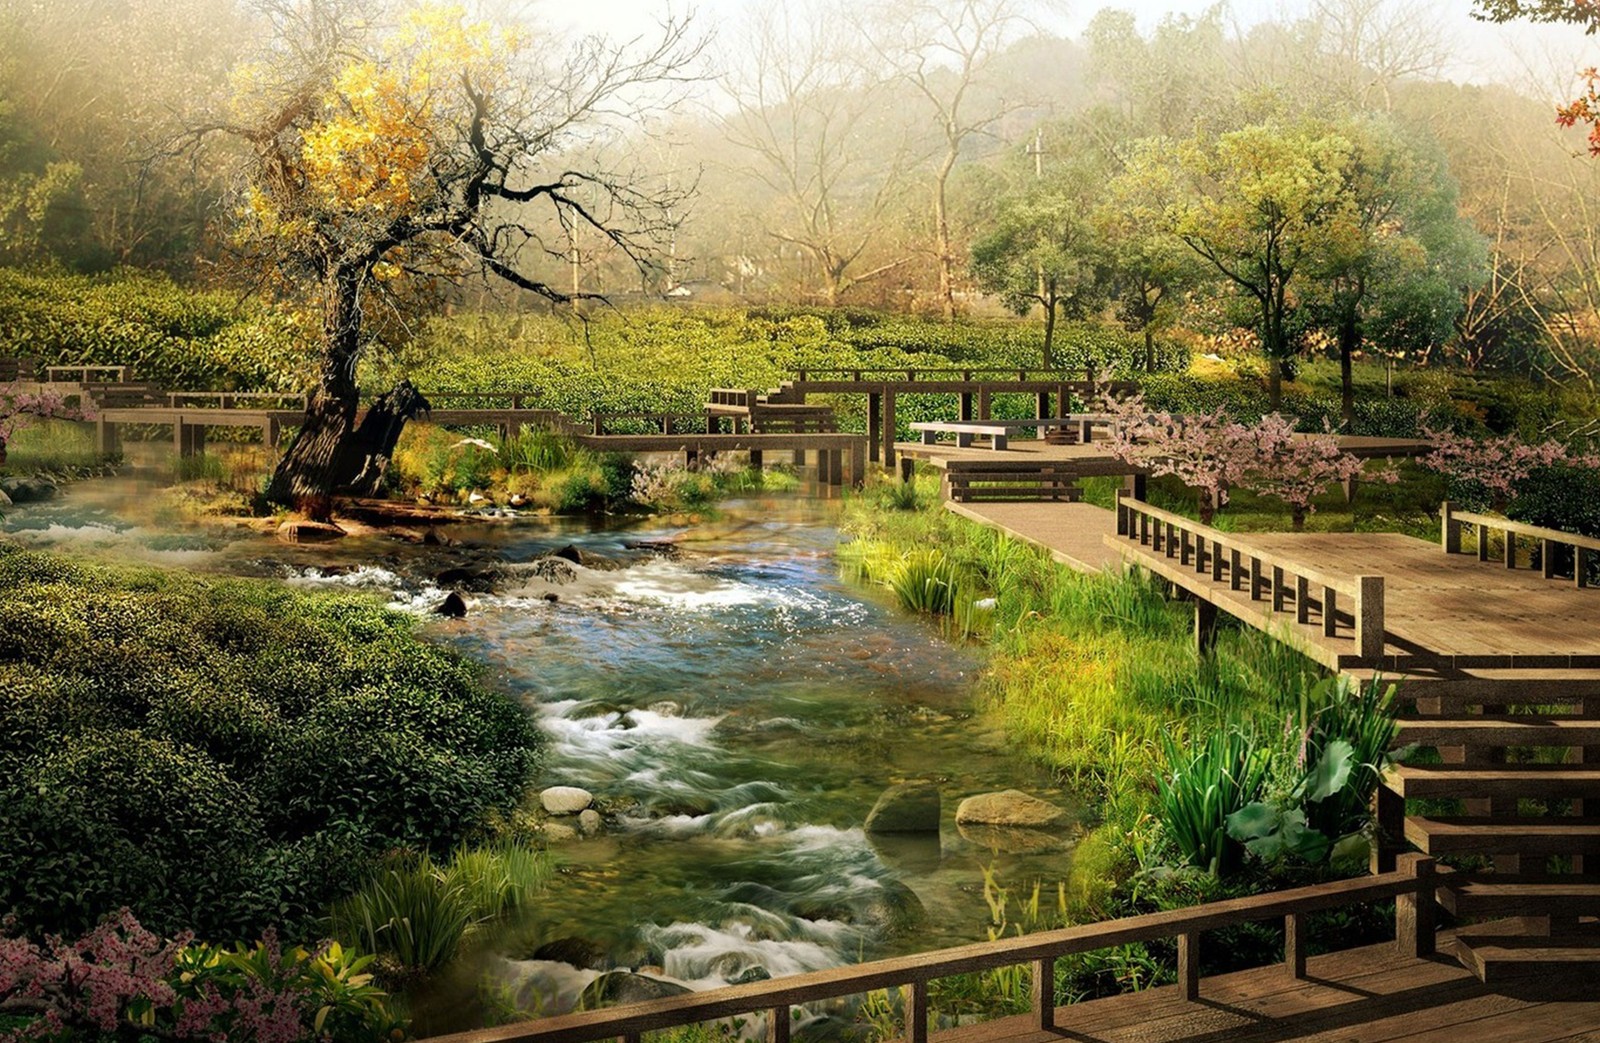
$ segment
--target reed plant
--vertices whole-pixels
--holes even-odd
[[[1188,749],[1169,739],[1165,748],[1170,772],[1159,779],[1160,817],[1166,833],[1185,863],[1217,875],[1238,867],[1244,847],[1229,835],[1227,817],[1262,797],[1272,768],[1271,751],[1242,729],[1217,730]]]

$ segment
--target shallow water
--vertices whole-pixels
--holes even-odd
[[[562,846],[559,874],[533,916],[498,933],[416,1002],[420,1032],[480,1024],[484,994],[528,1012],[568,1010],[595,972],[531,957],[544,942],[576,938],[599,948],[608,961],[701,988],[763,973],[775,976],[983,938],[989,920],[981,888],[986,865],[1018,889],[1063,877],[1070,839],[1055,837],[1038,850],[1015,850],[1027,836],[964,836],[952,820],[960,797],[1011,786],[1067,804],[1048,776],[1010,750],[973,707],[973,682],[982,660],[867,590],[838,579],[832,507],[798,496],[729,504],[718,520],[676,525],[654,521],[616,529],[585,521],[532,519],[451,526],[458,548],[422,547],[384,538],[347,539],[327,548],[288,546],[258,535],[192,527],[153,511],[147,489],[120,479],[81,483],[58,503],[14,510],[4,530],[29,545],[216,572],[277,577],[301,587],[363,589],[428,618],[427,633],[487,665],[489,679],[536,712],[552,740],[542,785],[579,785],[595,793],[607,817],[605,836]],[[938,780],[944,790],[944,826],[937,838],[869,839],[860,824],[886,785],[914,779]],[[446,622],[427,614],[444,596],[432,577],[467,560],[500,562],[495,593],[470,595],[466,619]],[[532,563],[567,542],[614,565],[554,575]],[[671,557],[638,542],[671,542]]]

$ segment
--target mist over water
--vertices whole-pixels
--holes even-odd
[[[302,588],[365,591],[427,618],[426,633],[486,665],[487,680],[527,705],[551,738],[540,786],[573,784],[594,792],[607,819],[605,835],[560,846],[560,870],[532,917],[505,928],[418,999],[419,1032],[479,1024],[484,989],[526,1013],[568,1010],[598,972],[532,956],[547,942],[578,939],[608,964],[704,989],[760,975],[780,976],[985,937],[984,866],[1019,889],[1064,877],[1070,839],[1010,855],[963,837],[953,823],[955,805],[969,794],[1013,787],[1066,803],[1048,776],[1012,752],[973,707],[979,654],[944,642],[931,627],[838,577],[831,509],[796,497],[733,504],[719,520],[687,526],[651,522],[622,529],[545,519],[452,526],[461,547],[440,548],[353,537],[322,548],[291,547],[252,533],[194,529],[141,513],[142,498],[122,479],[73,485],[61,502],[14,512],[4,530],[28,545],[221,573],[273,577]],[[934,779],[944,787],[944,827],[940,838],[870,838],[860,827],[877,796],[893,782]],[[429,614],[444,596],[436,574],[467,562],[493,570],[492,593],[469,594],[467,618],[448,622]],[[540,558],[570,542],[605,565],[552,568]]]

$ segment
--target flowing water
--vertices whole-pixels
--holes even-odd
[[[594,792],[607,819],[603,836],[562,845],[559,872],[535,913],[491,941],[418,1000],[419,1029],[436,1031],[479,1023],[487,993],[526,1012],[567,1010],[598,971],[535,956],[542,944],[574,939],[607,963],[702,988],[985,938],[990,918],[981,893],[986,867],[1015,888],[1063,878],[1070,841],[1036,834],[964,833],[952,820],[960,797],[1014,787],[1065,804],[1050,778],[1012,750],[973,707],[978,653],[944,642],[933,628],[838,575],[833,508],[799,496],[731,503],[713,521],[674,525],[656,521],[617,528],[583,521],[534,519],[453,525],[456,548],[417,546],[382,537],[346,539],[331,547],[293,547],[256,534],[191,526],[151,513],[149,492],[124,478],[81,483],[56,503],[16,509],[3,524],[12,537],[34,546],[217,572],[275,577],[305,588],[368,589],[404,610],[428,615],[427,634],[488,665],[488,679],[537,713],[551,741],[541,785],[576,785]],[[876,798],[891,783],[924,778],[943,786],[944,822],[940,837],[870,838],[860,826]],[[427,614],[443,597],[436,574],[467,561],[497,563],[493,593],[470,594],[467,618],[449,622]],[[558,571],[534,563],[569,542],[606,566]]]

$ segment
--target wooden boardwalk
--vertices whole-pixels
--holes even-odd
[[[1107,544],[1105,537],[1115,534],[1115,514],[1111,510],[1084,503],[1023,502],[968,504],[946,502],[946,508],[954,513],[993,528],[1045,550],[1056,561],[1082,572],[1097,572],[1121,563],[1123,556],[1120,550]]]
[[[1058,1008],[1053,1029],[1041,1030],[1027,1017],[1011,1018],[933,1035],[941,1043],[1276,1043],[1289,1040],[1323,1043],[1600,1043],[1600,981],[1587,990],[1570,984],[1553,987],[1486,985],[1449,955],[1407,958],[1385,943],[1308,959],[1306,980],[1296,981],[1277,967],[1236,972],[1206,979],[1203,996],[1187,1002],[1176,985]],[[1450,945],[1450,934],[1440,934],[1441,947]]]

